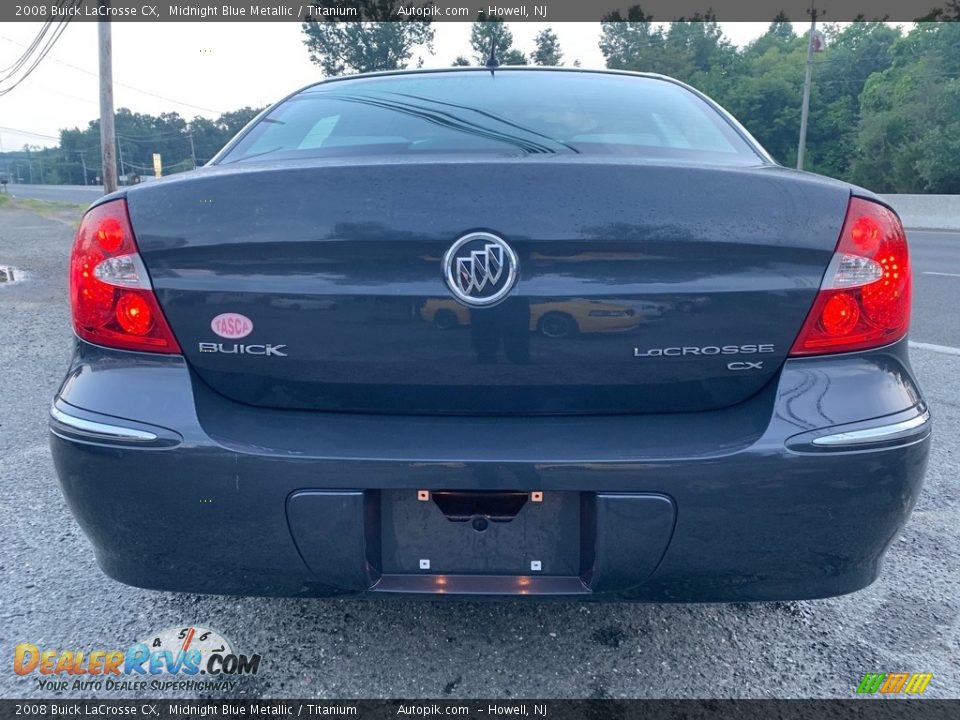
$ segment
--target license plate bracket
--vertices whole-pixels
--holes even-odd
[[[518,501],[518,494],[492,491],[429,493],[426,500],[414,490],[381,491],[380,506],[381,555],[382,571],[386,574],[426,574],[523,576],[534,575],[571,577],[581,575],[581,494],[577,492],[538,493],[537,500]]]

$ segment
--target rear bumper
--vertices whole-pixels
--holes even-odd
[[[930,421],[906,359],[906,342],[868,353],[787,362],[776,382],[754,398],[725,411],[684,415],[559,418],[451,418],[373,416],[258,410],[227,401],[193,379],[182,358],[110,351],[79,342],[73,365],[56,400],[50,441],[65,497],[109,576],[147,588],[226,594],[325,595],[356,592],[573,596],[589,600],[716,601],[803,599],[856,591],[876,579],[885,550],[904,525],[920,491],[930,443]],[[540,492],[565,504],[535,529],[572,545],[536,571],[528,570],[530,556],[518,557],[517,571],[458,573],[449,548],[477,546],[470,523],[448,524],[428,502],[417,516],[416,491],[482,491]],[[431,537],[439,543],[430,569],[408,566],[429,551]],[[542,512],[529,503],[522,513]]]

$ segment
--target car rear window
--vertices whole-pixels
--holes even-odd
[[[316,85],[286,100],[259,121],[219,162],[224,163],[324,156],[505,153],[538,155],[562,153],[691,158],[722,161],[757,160],[757,154],[725,118],[694,93],[674,83],[653,78],[585,72],[501,71],[494,72],[474,70],[361,78]]]

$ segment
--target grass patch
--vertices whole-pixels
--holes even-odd
[[[84,204],[41,200],[33,198],[21,198],[16,200],[16,204],[20,207],[34,211],[42,214],[61,211],[78,212],[83,212],[88,205]]]
[[[32,212],[43,217],[70,225],[76,229],[79,225],[80,220],[88,205],[75,203],[48,201],[31,198],[12,198],[8,195],[0,195],[0,208],[15,210],[24,210]]]

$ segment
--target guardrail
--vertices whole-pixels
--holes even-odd
[[[960,195],[927,195],[905,194],[889,194],[880,196],[893,207],[900,216],[905,227],[909,229],[953,230],[960,230]]]

